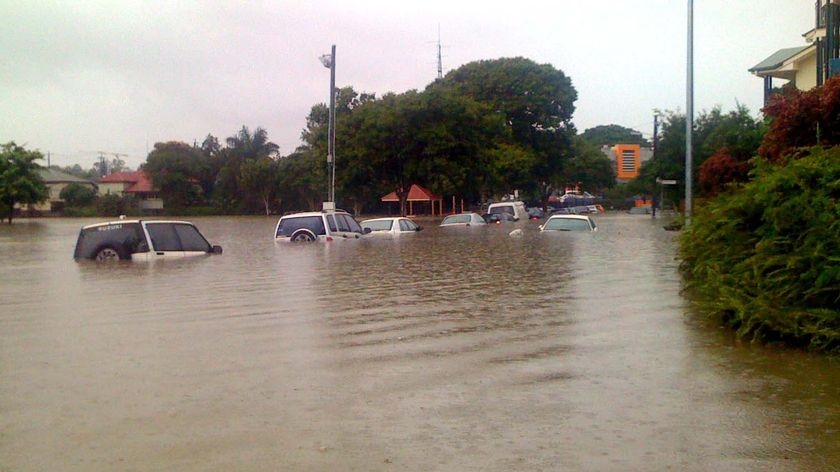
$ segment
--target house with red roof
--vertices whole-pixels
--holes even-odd
[[[110,194],[119,196],[132,195],[138,203],[139,207],[142,211],[159,211],[163,209],[163,201],[160,197],[158,191],[154,188],[150,179],[143,171],[126,171],[124,172],[117,172],[100,178],[98,185],[98,191],[99,195],[106,195]]]

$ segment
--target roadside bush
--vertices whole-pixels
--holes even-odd
[[[82,207],[92,205],[96,197],[96,191],[92,188],[74,182],[67,185],[60,193],[60,198],[66,202],[67,206],[72,207]]]
[[[757,160],[752,181],[717,198],[697,211],[691,226],[680,235],[681,267],[688,289],[696,295],[695,300],[701,309],[735,328],[740,336],[756,340],[773,341],[777,340],[822,351],[840,352],[840,203],[840,146],[828,149],[812,148],[801,153],[801,157],[781,166]]]

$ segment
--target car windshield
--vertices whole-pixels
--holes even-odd
[[[590,223],[587,219],[569,218],[553,218],[548,220],[542,230],[569,231],[591,231]]]
[[[298,229],[305,228],[311,231],[316,235],[326,235],[323,219],[321,215],[314,215],[312,216],[296,217],[282,218],[278,226],[276,236],[279,237],[288,237]]]
[[[372,220],[370,221],[366,221],[362,223],[362,227],[369,228],[373,231],[390,231],[393,225],[393,220]]]
[[[469,214],[461,214],[457,215],[452,215],[448,216],[442,221],[441,225],[450,224],[457,224],[470,223],[471,218]]]

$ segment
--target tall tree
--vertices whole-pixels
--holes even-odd
[[[587,129],[579,136],[592,145],[600,148],[605,145],[610,146],[617,144],[637,144],[645,146],[649,146],[650,143],[645,139],[640,131],[614,124],[602,125]]]
[[[444,80],[431,86],[449,86],[454,87],[478,101],[486,104],[503,115],[512,136],[513,142],[534,152],[537,158],[531,170],[534,177],[533,185],[542,195],[543,203],[547,201],[550,191],[561,178],[563,160],[571,156],[572,146],[571,139],[576,133],[571,121],[577,94],[569,77],[549,64],[538,64],[526,58],[517,57],[474,62],[465,65],[447,75]]]
[[[700,169],[706,160],[720,152],[724,152],[729,158],[718,157],[709,166],[720,169],[721,164],[729,168],[731,164],[738,169],[717,174],[718,181],[714,183],[706,179],[703,185],[694,187],[700,189],[719,189],[726,183],[726,179],[744,175],[742,167],[757,151],[765,131],[763,124],[751,116],[747,108],[740,104],[735,110],[725,113],[718,108],[700,113],[694,122],[693,141],[693,177],[699,179]],[[663,121],[662,132],[654,158],[643,165],[637,178],[628,185],[637,192],[654,193],[656,189],[655,178],[684,180],[685,170],[685,115],[674,112],[666,112]],[[682,193],[685,187],[681,185],[676,189]]]
[[[252,135],[246,126],[243,126],[237,134],[226,139],[228,148],[244,160],[261,158],[266,157],[277,157],[277,153],[279,148],[276,144],[268,140],[268,135],[266,130],[257,126]]]
[[[241,180],[243,190],[253,196],[256,196],[262,203],[266,215],[270,215],[272,206],[275,202],[280,180],[279,167],[276,161],[268,157],[264,157],[259,159],[249,160],[242,164],[241,169]]]
[[[146,163],[142,167],[154,184],[159,190],[165,206],[169,209],[176,210],[192,204],[199,203],[204,194],[198,184],[198,178],[201,172],[202,156],[198,148],[182,142],[172,142],[156,143],[153,151],[149,153]]]
[[[612,187],[615,183],[616,173],[611,160],[596,147],[581,137],[576,137],[574,141],[574,155],[565,162],[563,173],[567,183],[580,183],[583,188],[594,189],[603,189]]]
[[[13,142],[9,142],[0,146],[0,201],[7,211],[8,221],[11,225],[13,217],[15,204],[34,204],[45,200],[48,196],[48,190],[37,171],[42,167],[35,161],[43,159],[43,155],[37,151],[29,151]]]
[[[274,159],[278,157],[279,147],[268,139],[268,132],[259,126],[252,132],[244,125],[237,134],[227,138],[227,147],[218,151],[221,163],[215,184],[215,199],[228,209],[249,212],[256,211],[262,205],[258,196],[246,192],[243,187],[241,167],[245,162],[265,158]]]

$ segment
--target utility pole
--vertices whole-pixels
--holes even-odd
[[[437,79],[440,80],[443,78],[442,69],[442,59],[441,48],[440,29],[440,25],[438,25],[438,31],[437,54]]]
[[[687,51],[687,94],[686,127],[686,146],[685,169],[685,227],[689,227],[691,222],[692,210],[692,144],[693,122],[693,0],[688,0]]]
[[[328,139],[328,153],[327,160],[329,168],[329,181],[328,198],[329,206],[325,201],[324,210],[335,209],[335,195],[334,191],[335,179],[335,101],[336,97],[335,80],[335,66],[336,46],[332,45],[330,55],[324,55],[320,57],[322,64],[326,67],[330,68],[330,105],[329,116]]]
[[[653,153],[655,157],[656,152],[658,145],[658,113],[655,113],[654,116],[653,142]]]

